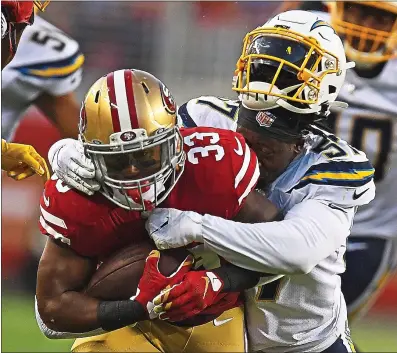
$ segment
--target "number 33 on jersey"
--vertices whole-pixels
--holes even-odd
[[[196,202],[203,199],[202,194],[208,195],[204,201],[209,203],[206,207],[212,208],[212,212],[206,212],[225,218],[233,218],[241,208],[246,197],[255,186],[259,177],[259,169],[257,157],[254,152],[250,149],[241,135],[233,131],[204,127],[181,129],[181,133],[184,141],[184,148],[186,155],[186,161],[185,170],[175,188],[165,202],[166,207],[175,204],[175,198],[179,198],[178,205],[183,205],[183,210],[189,210],[199,212],[202,207]]]

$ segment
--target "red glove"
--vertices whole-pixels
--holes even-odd
[[[141,278],[137,289],[137,293],[132,299],[140,303],[143,307],[147,309],[150,320],[158,316],[153,310],[154,306],[153,299],[156,296],[165,288],[169,289],[174,285],[181,282],[184,276],[190,269],[193,263],[193,255],[188,255],[175,272],[168,277],[165,276],[160,273],[158,268],[158,264],[160,257],[160,252],[153,249],[147,258],[143,274]]]
[[[243,303],[242,297],[240,292],[231,292],[227,293],[221,293],[218,297],[216,302],[201,312],[200,315],[211,315],[220,316],[224,312],[230,309],[241,306]]]
[[[201,312],[208,307],[214,304],[223,297],[221,291],[224,285],[223,281],[210,271],[191,271],[184,276],[182,282],[169,289],[163,290],[160,295],[154,298],[154,302],[155,306],[154,311],[159,314],[159,318],[163,320],[176,321],[181,321],[194,316]]]

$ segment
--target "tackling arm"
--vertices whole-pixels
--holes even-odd
[[[202,216],[201,227],[201,240],[207,248],[215,252],[230,262],[238,266],[255,271],[276,274],[300,274],[309,272],[323,259],[327,257],[343,244],[350,232],[350,223],[347,211],[337,208],[333,208],[329,205],[317,200],[307,200],[297,205],[290,210],[283,221],[277,222],[250,224],[237,223],[208,215]]]
[[[146,224],[149,233],[159,249],[165,249],[183,246],[194,242],[203,243],[206,248],[214,252],[232,264],[246,269],[262,273],[279,274],[297,274],[308,273],[323,259],[327,257],[344,244],[350,232],[352,214],[355,208],[343,209],[322,201],[310,199],[294,206],[287,214],[284,220],[265,223],[246,224],[224,219],[207,214],[203,216],[195,212],[187,211],[183,212],[175,209],[155,209]]]
[[[281,219],[281,215],[275,205],[260,193],[256,190],[252,190],[247,197],[242,208],[234,219],[235,222],[248,223],[258,223],[275,221]],[[257,285],[261,277],[268,275],[268,273],[260,272],[256,270],[252,271],[245,268],[235,266],[231,263],[226,263],[219,268],[212,271],[223,281],[224,285],[221,292],[239,292],[253,287]]]

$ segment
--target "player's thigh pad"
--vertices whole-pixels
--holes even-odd
[[[363,315],[373,302],[389,275],[394,261],[394,255],[395,249],[392,240],[378,238],[364,237],[353,237],[348,240],[346,255],[346,271],[341,275],[342,283],[342,289],[346,302],[348,311],[349,321],[352,321],[360,315]]]
[[[72,352],[156,352],[160,352],[157,348],[156,349],[140,330],[135,327],[126,327],[121,329],[100,335],[87,338],[76,339],[72,347]]]
[[[176,326],[160,320],[147,321],[139,323],[137,326],[144,334],[160,351],[168,353],[181,352],[185,353],[218,352],[245,352],[245,337],[244,316],[243,307],[229,310],[225,312],[216,319],[206,324],[190,328]]]

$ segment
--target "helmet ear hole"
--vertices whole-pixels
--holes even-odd
[[[331,85],[329,85],[329,94],[337,93],[336,92],[337,88],[335,86]]]
[[[96,93],[95,98],[94,102],[95,100],[95,104],[96,103],[100,102],[99,101],[100,92],[99,89]]]

